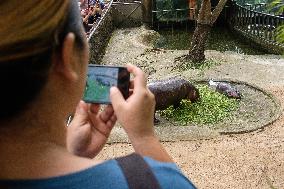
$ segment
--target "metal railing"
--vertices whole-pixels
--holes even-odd
[[[108,4],[107,8],[105,9],[107,10],[104,10],[101,17],[98,21],[93,24],[92,28],[91,28],[89,33],[91,33],[87,36],[88,42],[90,39],[97,29],[101,24],[107,15],[111,13],[110,12],[113,2],[113,0],[111,0]]]
[[[154,10],[152,11],[153,15],[153,18],[159,21],[173,21],[177,22],[185,20],[195,20],[197,15],[197,9],[195,8],[186,8],[184,9],[179,9],[161,10]],[[185,13],[188,16],[184,17]]]
[[[99,20],[94,24],[88,37],[88,41],[90,50],[90,58],[89,62],[92,64],[100,64],[105,52],[105,50],[108,44],[108,42],[111,36],[112,30],[113,32],[112,13],[113,9],[112,4],[113,1],[110,1],[106,9],[104,10],[100,20]]]
[[[121,25],[121,24],[129,19],[131,19],[132,16],[141,9],[141,1],[129,0],[117,0],[113,2],[114,10],[115,8],[117,12],[118,11],[121,17],[119,23],[117,23],[117,25]],[[129,7],[125,9],[125,10],[121,8],[124,7]],[[139,19],[141,19],[140,17]]]
[[[229,21],[229,24],[233,30],[235,30],[242,34],[247,36],[252,39],[256,42],[261,43],[265,45],[272,46],[279,49],[284,49],[284,45],[276,40],[277,32],[278,27],[284,24],[284,17],[259,11],[259,7],[255,6],[247,5],[242,6],[237,4],[236,2],[233,2],[231,9],[231,17]]]
[[[141,1],[129,0],[114,0],[112,6],[113,4],[114,15],[113,19],[114,21],[114,25],[117,27],[124,27],[140,25],[142,24],[142,5]]]

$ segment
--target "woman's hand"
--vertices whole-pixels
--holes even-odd
[[[127,68],[129,72],[134,74],[135,78],[131,83],[130,89],[132,94],[127,100],[125,100],[119,90],[115,87],[111,88],[110,98],[112,103],[119,122],[120,122],[131,140],[136,139],[143,137],[154,136],[153,124],[154,116],[155,102],[155,98],[153,94],[149,90],[146,85],[146,80],[145,75],[142,70],[137,67],[132,65],[128,65]]]
[[[106,108],[100,113],[100,105],[96,104],[87,104],[82,101],[78,105],[73,119],[68,127],[67,132],[67,150],[76,155],[84,157],[93,158],[100,152],[105,144],[114,125],[117,120],[111,105],[106,106]]]
[[[131,84],[131,89],[132,95],[125,101],[123,97],[119,90],[115,87],[111,88],[111,92],[110,96],[113,107],[119,121],[122,125],[128,136],[134,148],[135,152],[141,155],[150,157],[159,161],[172,162],[171,158],[160,143],[158,138],[154,135],[154,120],[155,98],[153,94],[149,90],[146,85],[146,79],[144,74],[141,69],[137,67],[132,65],[127,66],[129,72],[134,74],[135,77],[133,82]]]

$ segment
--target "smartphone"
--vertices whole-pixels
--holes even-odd
[[[116,86],[121,92],[124,98],[127,99],[129,95],[130,75],[126,67],[114,66],[110,66],[98,65],[90,64],[88,67],[87,81],[86,84],[83,100],[88,103],[109,104],[111,104],[110,99],[110,89],[112,86]]]

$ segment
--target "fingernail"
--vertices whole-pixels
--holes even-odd
[[[84,106],[84,102],[82,101],[80,101],[76,109],[77,112],[81,114],[85,113]]]
[[[113,87],[110,88],[110,91],[111,93],[116,92],[117,88],[113,86]]]

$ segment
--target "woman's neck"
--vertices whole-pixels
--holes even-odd
[[[37,157],[38,154],[43,154],[47,153],[51,149],[57,147],[65,148],[66,138],[66,128],[63,116],[59,114],[55,115],[49,108],[35,108],[38,107],[43,107],[39,104],[29,107],[28,111],[20,113],[22,114],[10,120],[0,122],[0,165],[0,170],[2,170],[6,163],[11,164],[17,159],[22,160],[17,162],[19,163],[18,167],[22,163],[28,165],[30,159],[34,159],[31,157]]]
[[[53,113],[37,110],[39,111],[35,111],[25,112],[20,116],[13,119],[9,119],[8,121],[1,121],[0,124],[1,125],[0,130],[0,146],[3,140],[6,144],[9,142],[34,142],[38,141],[47,142],[53,142],[61,145],[65,145],[66,129],[65,120],[61,115],[57,116],[49,115]]]
[[[92,166],[97,164],[97,162],[84,158],[77,157],[71,154],[63,147],[59,145],[52,143],[38,142],[40,143],[27,143],[21,144],[16,142],[15,144],[9,143],[6,147],[6,149],[3,149],[3,146],[0,146],[1,153],[0,162],[0,180],[3,179],[15,180],[22,179],[38,179],[56,177],[80,171],[88,168]]]
[[[65,146],[66,138],[66,127],[63,120],[58,117],[51,119],[47,117],[43,120],[43,115],[39,116],[37,113],[28,115],[24,118],[19,118],[16,120],[12,120],[4,125],[1,122],[0,135],[0,179],[25,179],[44,178],[62,175],[81,170],[90,166],[89,161],[83,160],[83,164],[80,163],[82,159],[74,156],[68,152]],[[72,165],[75,161],[77,165]]]

